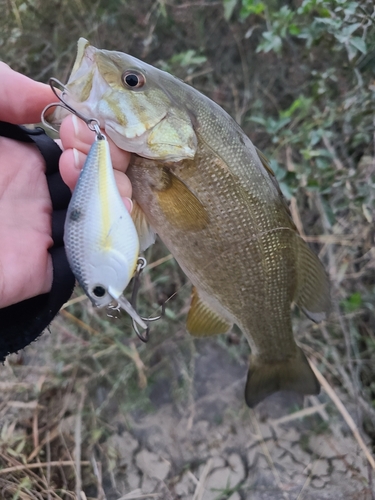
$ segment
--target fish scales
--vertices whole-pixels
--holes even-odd
[[[271,231],[259,237],[259,226],[262,221],[262,202],[256,210],[253,203],[251,213],[247,208],[247,203],[240,188],[225,194],[223,179],[231,175],[217,169],[217,161],[204,150],[202,159],[206,167],[204,171],[195,169],[193,162],[194,176],[191,176],[186,163],[180,167],[175,166],[175,172],[195,194],[197,198],[206,200],[205,208],[212,216],[208,227],[195,233],[191,231],[187,232],[177,227],[170,228],[162,211],[158,209],[157,200],[153,199],[153,191],[148,179],[160,172],[156,164],[148,167],[152,172],[146,171],[145,165],[151,161],[135,159],[135,163],[128,171],[133,184],[134,196],[146,212],[152,226],[158,225],[160,236],[194,284],[206,295],[209,302],[214,297],[219,304],[227,310],[228,318],[239,325],[246,335],[252,348],[253,354],[258,353],[268,359],[277,359],[280,355],[285,357],[285,350],[289,347],[290,354],[294,356],[296,347],[291,331],[290,306],[293,299],[293,276],[287,271],[294,254],[293,243],[290,239],[290,229]],[[213,268],[226,269],[225,274],[211,272]],[[250,332],[257,332],[258,342],[254,343]],[[260,312],[273,310],[272,316]],[[232,258],[235,245],[237,258]],[[237,234],[234,241],[232,237],[234,229]],[[285,348],[280,352],[280,340]],[[275,339],[276,343],[270,343],[270,337]],[[160,219],[164,219],[162,224],[158,224]],[[197,153],[199,161],[200,147]],[[212,258],[207,262],[207,255]],[[280,260],[285,263],[280,267]],[[281,253],[279,258],[274,254]],[[286,218],[284,225],[289,222]],[[194,274],[190,271],[193,266]]]
[[[246,336],[252,351],[245,393],[246,402],[252,407],[272,393],[285,388],[309,395],[319,393],[319,385],[301,349],[297,346],[293,337],[290,308],[293,301],[314,321],[325,319],[330,307],[328,279],[321,264],[298,234],[275,177],[266,160],[231,117],[219,106],[196,90],[170,75],[126,54],[97,49],[81,38],[76,61],[67,85],[67,97],[76,109],[90,113],[100,121],[101,126],[118,146],[133,153],[128,173],[132,183],[135,205],[133,216],[143,248],[151,243],[153,230],[158,233],[193,284],[191,307],[187,319],[187,328],[192,335],[203,336],[227,332],[236,323]],[[53,119],[57,122],[63,117],[56,114]]]

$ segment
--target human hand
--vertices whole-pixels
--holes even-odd
[[[23,143],[0,136],[0,308],[49,291],[52,281],[52,262],[47,249],[52,245],[51,230],[51,215],[52,207],[44,172],[45,168],[44,161],[39,151],[34,145]],[[0,79],[1,83],[0,104],[0,120],[16,124],[40,122],[41,110],[55,98],[49,86],[34,81],[12,70],[5,64],[0,61]]]
[[[52,283],[52,261],[48,250],[53,244],[51,233],[51,218],[52,206],[46,181],[44,160],[36,146],[0,137],[0,308],[49,291]],[[49,86],[34,81],[12,70],[5,64],[0,62],[0,80],[2,84],[2,92],[0,96],[0,120],[18,124],[39,122],[41,113],[46,105],[56,100]],[[94,135],[83,122],[69,116],[64,121],[61,131],[62,143],[66,149],[60,159],[61,175],[69,187],[73,189],[90,146],[94,139]],[[131,210],[131,202],[127,198],[131,196],[130,182],[124,174],[129,161],[129,154],[121,151],[112,144],[110,144],[115,173],[120,192],[127,207]]]

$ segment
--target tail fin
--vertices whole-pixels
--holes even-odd
[[[255,357],[252,360],[252,365],[249,370],[247,380],[245,392],[245,399],[248,406],[252,408],[268,396],[278,391],[283,390],[294,391],[305,395],[312,394],[318,394],[320,390],[320,386],[309,364],[307,359],[301,349],[297,348],[298,349],[296,357],[282,362],[263,363]]]

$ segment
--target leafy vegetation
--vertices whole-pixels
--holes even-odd
[[[13,0],[0,3],[0,58],[17,70],[44,82],[51,76],[66,80],[75,56],[76,40],[83,35],[94,45],[130,53],[178,76],[220,104],[238,121],[252,140],[268,157],[301,232],[319,254],[331,276],[334,307],[329,322],[318,328],[295,313],[295,335],[304,341],[326,377],[355,411],[356,422],[375,440],[375,224],[375,10],[373,0],[352,1],[348,0],[220,0],[190,2],[182,0],[93,0]],[[0,442],[0,460],[4,467],[28,465],[33,451],[39,447],[38,460],[72,460],[73,448],[69,418],[78,408],[83,422],[81,440],[86,451],[83,460],[99,455],[106,475],[111,476],[113,457],[104,451],[105,438],[113,432],[112,415],[121,413],[124,427],[131,428],[133,420],[157,406],[156,392],[166,384],[163,396],[182,410],[194,400],[195,343],[184,331],[184,319],[189,299],[189,288],[181,271],[160,243],[148,252],[148,262],[157,262],[147,270],[141,292],[145,316],[153,312],[168,297],[176,294],[167,307],[167,319],[153,327],[150,345],[141,345],[131,331],[129,319],[114,320],[88,306],[86,301],[71,303],[52,327],[46,357],[32,350],[34,366],[26,367],[28,354],[10,357],[3,376],[14,385],[12,395],[4,393],[4,403],[17,399],[26,414],[4,411]],[[59,470],[48,476],[28,468],[0,476],[3,499],[75,498],[75,474]],[[231,356],[244,364],[248,356],[247,343],[237,335],[216,341],[227,346]],[[100,498],[97,479],[82,466],[83,488],[93,498]],[[28,401],[37,401],[39,408],[29,415]],[[53,496],[47,497],[47,483],[56,485]],[[58,434],[56,430],[62,421],[66,428]],[[34,436],[39,424],[39,442]]]

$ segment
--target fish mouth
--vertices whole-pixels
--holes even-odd
[[[91,91],[95,62],[95,53],[98,49],[90,45],[86,39],[80,38],[77,45],[77,53],[73,68],[66,86],[68,93],[75,99],[81,102],[86,100],[89,96]]]
[[[97,57],[100,50],[89,44],[86,39],[80,37],[77,47],[77,53],[73,68],[68,81],[66,85],[64,94],[66,102],[74,109],[85,116],[89,119],[97,119],[99,122],[98,110],[101,96],[107,91],[108,85],[101,75],[97,63]]]
[[[71,73],[68,84],[80,77],[82,73],[86,73],[94,63],[94,52],[96,49],[90,45],[89,41],[82,37],[78,40],[77,47],[77,52],[76,57]]]
[[[80,38],[77,45],[77,52],[75,60],[68,82],[64,87],[64,91],[62,95],[65,103],[73,109],[71,111],[64,107],[57,107],[53,113],[46,120],[56,128],[60,126],[63,119],[73,110],[77,111],[88,119],[95,118],[95,98],[93,90],[94,77],[96,72],[95,53],[99,50],[90,45],[86,39]]]

